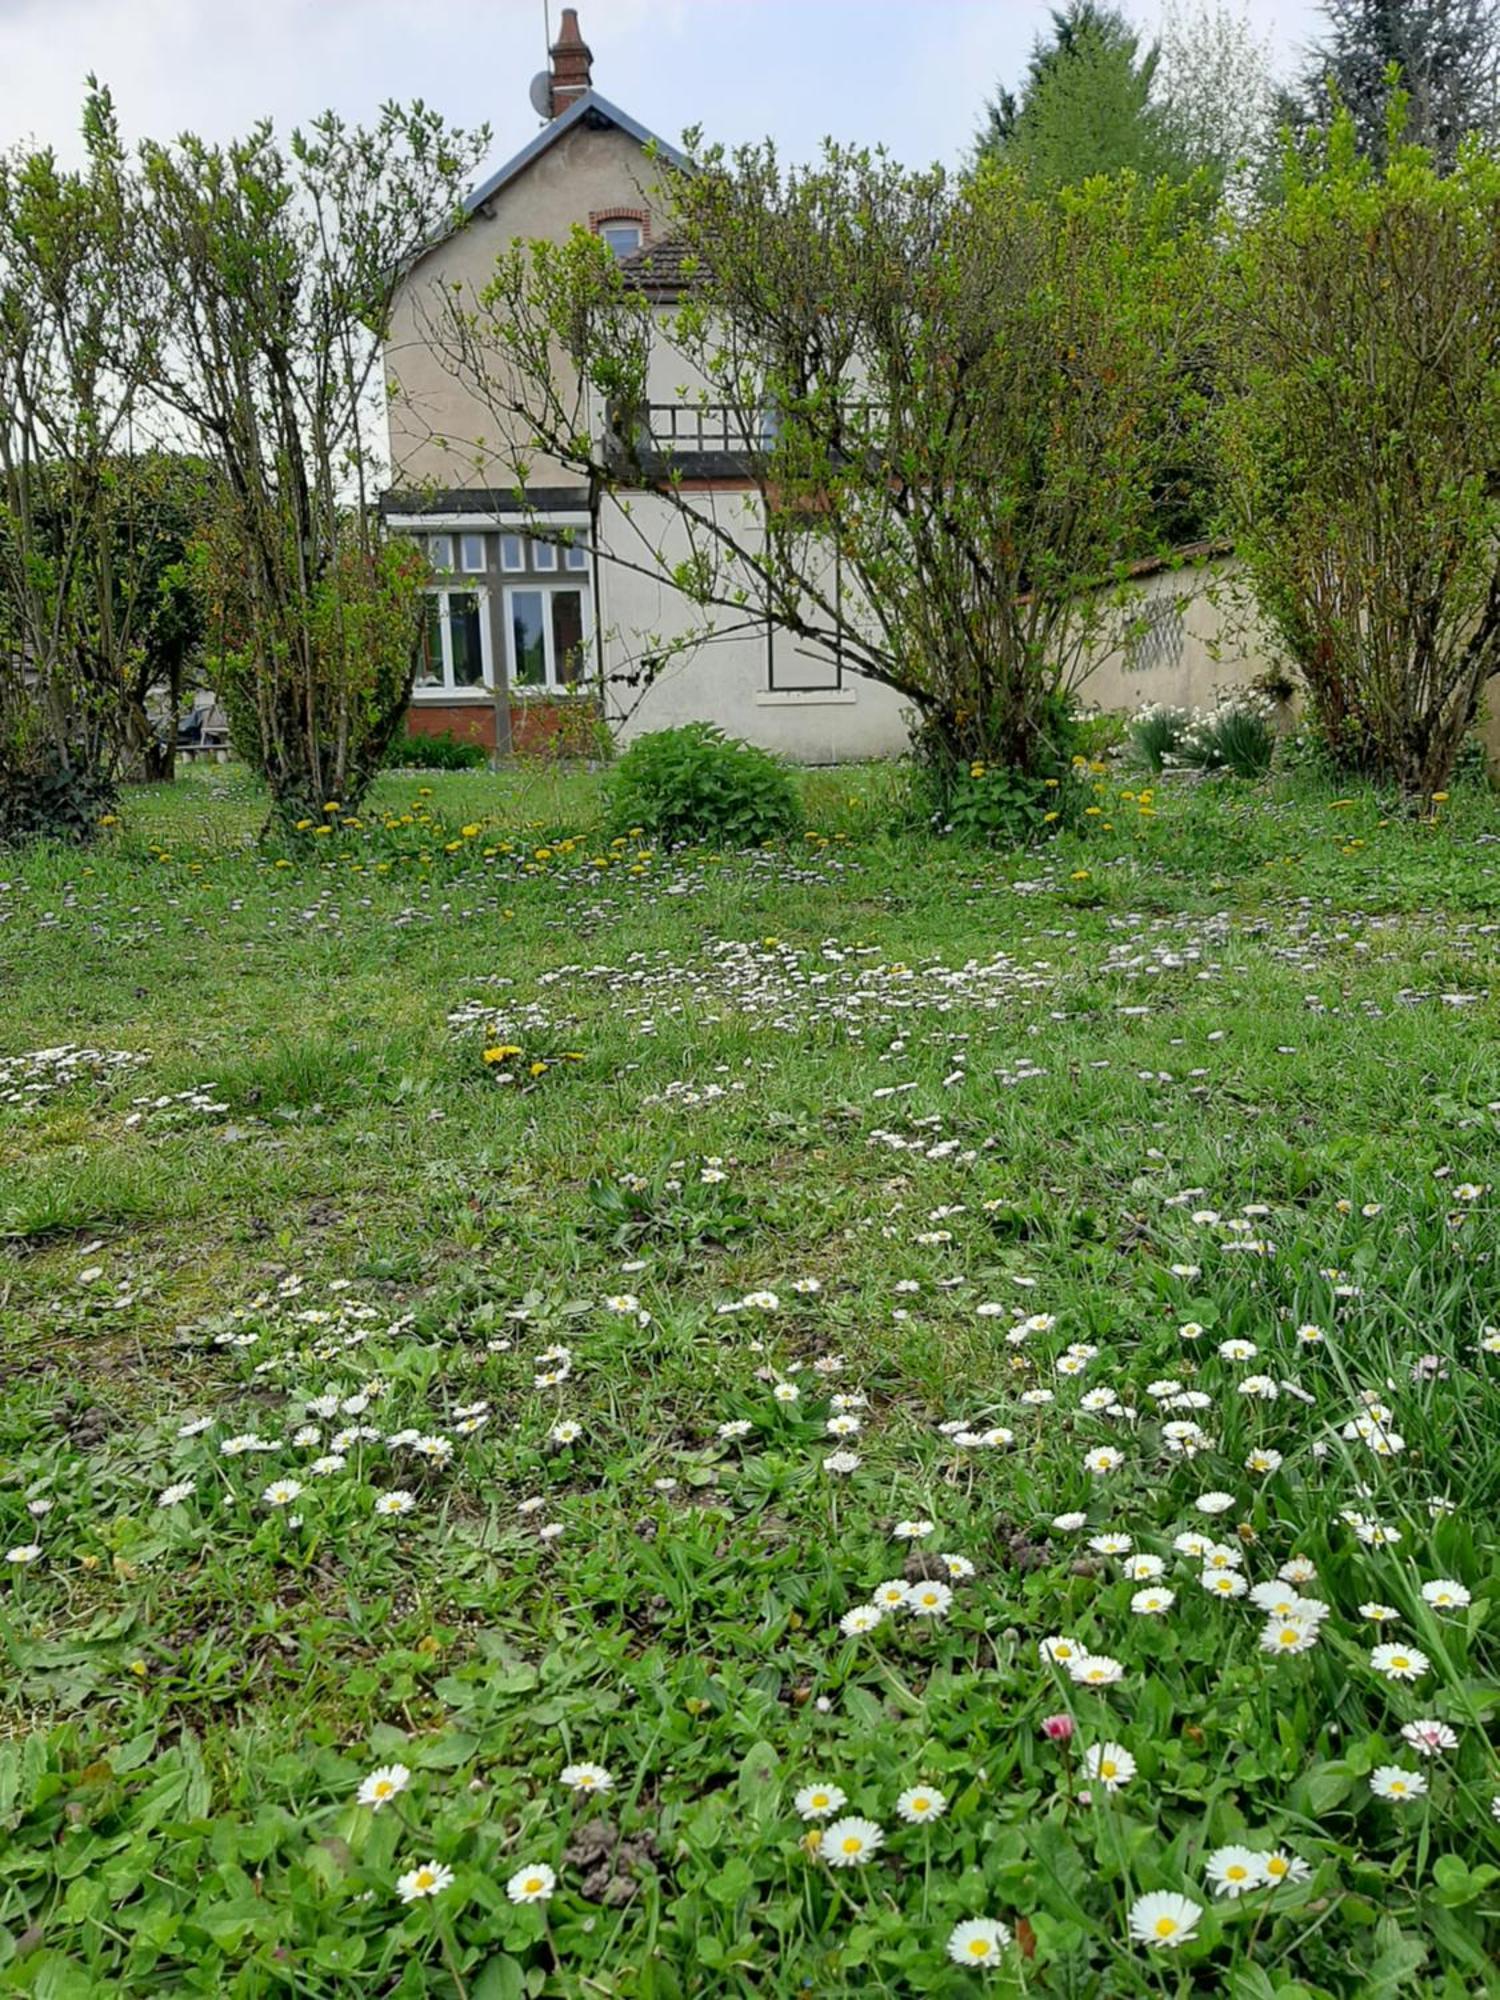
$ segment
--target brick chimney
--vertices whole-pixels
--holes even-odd
[[[583,40],[579,28],[577,10],[567,6],[562,12],[559,33],[549,52],[551,84],[550,98],[552,118],[558,117],[591,87],[592,52]]]

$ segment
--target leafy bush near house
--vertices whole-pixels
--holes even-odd
[[[1225,771],[1241,779],[1256,780],[1265,776],[1271,767],[1277,740],[1273,705],[1266,697],[1247,691],[1236,691],[1222,696],[1213,709],[1195,711],[1171,760],[1206,773]]]
[[[699,842],[726,847],[745,847],[797,831],[803,821],[800,803],[789,769],[768,752],[724,735],[715,725],[699,722],[641,736],[629,747],[611,777],[606,794],[608,820],[616,832],[639,826],[651,838],[669,844]]]
[[[482,744],[458,738],[452,731],[435,734],[417,734],[406,732],[394,739],[385,759],[387,768],[421,770],[455,770],[481,767],[488,762],[488,753]]]
[[[1128,741],[1132,760],[1155,775],[1160,774],[1166,762],[1175,756],[1192,720],[1189,711],[1157,702],[1143,707],[1132,717],[1128,726]]]
[[[1275,765],[1278,770],[1290,774],[1315,776],[1333,784],[1345,784],[1349,778],[1348,770],[1329,746],[1315,723],[1306,723],[1281,735],[1277,742]],[[1476,734],[1470,734],[1460,746],[1449,783],[1454,787],[1487,787],[1491,784],[1488,755],[1483,740]]]

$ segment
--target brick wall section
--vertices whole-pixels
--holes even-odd
[[[426,701],[408,707],[405,726],[412,735],[436,736],[450,733],[461,741],[478,743],[492,752],[496,746],[496,712],[492,703],[461,703],[447,704]]]
[[[641,245],[643,250],[652,244],[652,224],[651,213],[648,209],[622,206],[617,206],[589,212],[588,222],[590,230],[596,234],[606,224],[622,222],[639,224],[642,231]]]

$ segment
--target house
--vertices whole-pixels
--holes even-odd
[[[679,151],[598,93],[575,9],[568,8],[531,99],[545,121],[534,138],[469,197],[467,224],[415,259],[399,298],[386,354],[394,490],[384,504],[391,528],[423,538],[434,570],[428,626],[408,725],[416,732],[458,734],[502,754],[538,750],[557,737],[584,749],[602,719],[616,739],[700,718],[801,761],[826,762],[899,754],[909,739],[902,698],[749,609],[708,615],[681,596],[658,565],[629,560],[643,546],[687,554],[681,518],[668,500],[647,492],[623,499],[591,492],[563,467],[536,458],[527,441],[497,435],[497,416],[469,393],[431,339],[423,305],[437,287],[477,293],[515,238],[564,241],[579,224],[599,234],[663,313],[680,297],[680,274],[663,226],[659,160],[686,167]],[[1215,687],[1255,677],[1269,662],[1253,630],[1225,614],[1223,561],[1206,562],[1186,603],[1180,574],[1162,569],[1140,579],[1140,605],[1117,617],[1096,655],[1087,695],[1109,707],[1208,701]],[[651,434],[716,507],[745,507],[754,487],[720,413],[679,390],[664,343],[661,380],[652,379]],[[525,459],[526,507],[516,505],[517,459]],[[693,645],[676,652],[670,639],[692,633]]]

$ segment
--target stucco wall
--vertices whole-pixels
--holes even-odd
[[[659,212],[652,194],[658,171],[635,140],[616,128],[597,129],[579,123],[546,149],[459,232],[418,261],[398,299],[385,355],[386,374],[393,391],[388,413],[393,485],[403,489],[431,484],[456,488],[510,484],[514,450],[494,414],[455,381],[422,327],[436,290],[472,299],[491,278],[498,257],[509,251],[515,238],[561,242],[594,212],[623,207]],[[563,483],[575,477],[526,451],[533,484]]]

